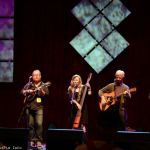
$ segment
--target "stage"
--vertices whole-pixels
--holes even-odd
[[[89,139],[91,138],[86,139],[83,130],[75,129],[48,129],[46,135],[46,137],[45,141],[41,150],[59,150],[61,149],[68,150],[113,150],[117,149],[124,150],[149,150],[150,148],[150,132],[126,131],[118,131],[112,136],[112,140],[110,141],[105,141],[97,139]],[[36,147],[32,148],[28,146],[28,129],[22,128],[0,128],[0,149],[12,149],[27,150],[34,150],[38,149]]]

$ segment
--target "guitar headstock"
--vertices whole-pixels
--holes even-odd
[[[132,89],[131,87],[130,92],[136,92],[137,90],[137,88],[135,87],[133,88]]]
[[[51,82],[49,81],[45,83],[44,82],[44,86],[50,86],[51,84]]]

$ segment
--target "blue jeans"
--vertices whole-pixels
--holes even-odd
[[[42,143],[43,139],[43,108],[38,109],[40,110],[33,110],[27,109],[28,122],[29,132],[29,141],[41,141]]]

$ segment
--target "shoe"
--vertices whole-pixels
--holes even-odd
[[[32,141],[30,141],[29,144],[30,147],[35,147],[35,143]]]
[[[82,123],[81,128],[85,134],[87,132],[86,129],[86,128]]]
[[[136,130],[130,127],[126,127],[125,130],[128,131],[135,132]]]
[[[37,143],[37,148],[40,149],[42,148],[42,144],[39,140]]]

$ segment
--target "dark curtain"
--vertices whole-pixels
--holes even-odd
[[[132,127],[143,130],[150,130],[149,122],[150,108],[149,110],[150,100],[148,100],[148,93],[150,92],[149,85],[149,75],[150,77],[149,68],[150,63],[149,58],[149,46],[150,22],[148,5],[144,1],[136,0],[128,0],[124,1],[125,4],[129,9],[132,12],[130,16],[117,27],[117,30],[129,41],[130,45],[114,62],[109,65],[99,74],[95,73],[92,69],[82,58],[69,44],[73,37],[81,31],[83,27],[71,13],[71,10],[80,0],[66,0],[64,1],[60,0],[56,1],[44,0],[33,1],[29,0],[21,0],[23,1],[15,0],[15,29],[14,62],[15,60],[14,69],[14,83],[5,84],[7,83],[0,84],[0,126],[7,127],[19,127],[17,121],[23,105],[23,97],[20,93],[21,89],[28,80],[28,78],[34,69],[40,69],[42,73],[42,78],[44,82],[51,81],[50,94],[45,104],[45,124],[47,128],[50,124],[58,128],[63,128],[67,127],[67,122],[69,110],[69,105],[67,97],[67,91],[72,75],[76,74],[80,74],[83,80],[83,83],[85,83],[89,73],[92,71],[93,75],[90,83],[92,88],[93,94],[88,101],[89,123],[91,130],[94,129],[96,121],[98,109],[98,90],[109,82],[113,82],[114,74],[117,69],[122,69],[125,71],[126,75],[125,83],[132,87],[137,87],[137,92],[132,95],[132,100],[128,102],[128,108],[129,122]]]

